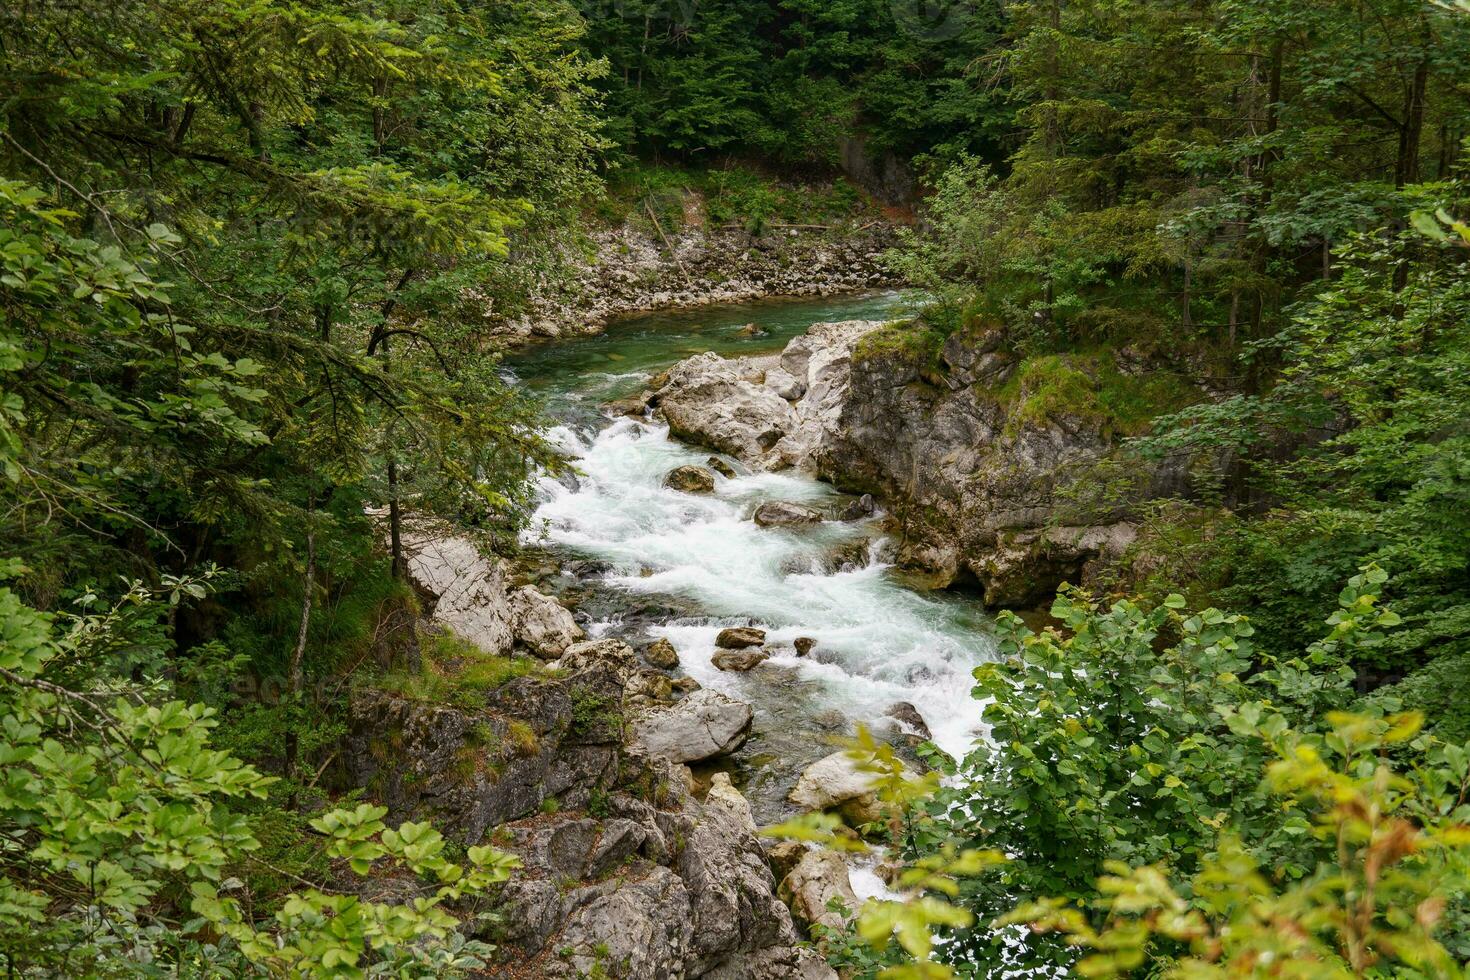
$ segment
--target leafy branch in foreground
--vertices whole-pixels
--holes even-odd
[[[1116,861],[1099,884],[1095,908],[1107,916],[1099,929],[1081,909],[1056,899],[1027,904],[1003,921],[1061,933],[1073,945],[1090,951],[1075,968],[1083,976],[1112,977],[1131,974],[1161,950],[1181,943],[1188,951],[1169,964],[1164,976],[1183,978],[1258,976],[1345,978],[1385,974],[1454,979],[1466,975],[1459,958],[1442,941],[1453,924],[1446,915],[1452,901],[1463,901],[1470,862],[1470,751],[1418,735],[1421,719],[1416,713],[1380,718],[1335,713],[1333,731],[1321,741],[1293,733],[1279,742],[1281,757],[1267,769],[1268,788],[1314,812],[1312,834],[1333,856],[1302,880],[1282,884],[1237,835],[1228,832],[1190,880],[1178,881],[1161,865],[1132,868]],[[1403,772],[1390,758],[1405,747],[1414,752],[1412,765]]]

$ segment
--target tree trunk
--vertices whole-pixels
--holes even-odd
[[[1424,124],[1429,66],[1427,57],[1423,57],[1418,64],[1409,89],[1405,97],[1405,109],[1401,128],[1395,176],[1395,187],[1401,189],[1407,185],[1418,181],[1420,166],[1420,148]]]
[[[1395,174],[1395,188],[1400,189],[1419,180],[1420,148],[1424,123],[1429,66],[1427,54],[1421,56],[1405,99],[1405,109],[1400,134],[1398,156]],[[1410,263],[1407,253],[1400,258],[1394,271],[1393,288],[1394,293],[1402,292],[1408,283]],[[1395,318],[1402,317],[1402,307],[1395,307]],[[1400,221],[1399,231],[1404,227]]]
[[[398,472],[396,460],[390,455],[387,464],[389,507],[390,546],[392,575],[396,579],[404,581],[407,577],[406,562],[403,551],[401,531],[402,527],[401,510],[398,495]]]
[[[307,562],[303,588],[304,594],[297,642],[292,655],[289,674],[289,694],[293,712],[298,709],[304,686],[304,655],[307,643],[312,607],[315,571],[314,532],[308,527],[306,536],[307,550]],[[287,779],[294,782],[287,803],[288,809],[294,810],[298,803],[298,795],[294,785],[299,763],[299,736],[296,729],[297,719],[292,717],[287,733],[285,751],[285,770]],[[314,506],[314,502],[307,507],[310,511]]]
[[[1182,307],[1182,326],[1187,330],[1192,329],[1192,313],[1191,309],[1193,265],[1192,256],[1186,256],[1184,263],[1183,276]]]

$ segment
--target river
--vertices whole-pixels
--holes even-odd
[[[761,529],[749,517],[759,502],[793,500],[836,512],[846,499],[825,484],[798,474],[740,473],[733,479],[718,478],[715,495],[697,496],[665,489],[661,481],[677,465],[705,462],[710,453],[671,438],[665,425],[649,419],[611,418],[602,405],[640,390],[651,376],[690,354],[711,350],[730,356],[774,352],[814,322],[893,317],[908,301],[900,293],[724,306],[622,320],[601,336],[566,340],[509,358],[506,368],[544,398],[549,413],[562,423],[551,435],[577,462],[576,480],[543,482],[541,503],[526,543],[548,548],[578,574],[559,579],[563,596],[589,618],[591,635],[622,637],[636,646],[666,636],[680,652],[682,670],[701,684],[752,703],[756,713],[752,739],[723,765],[750,799],[758,821],[773,822],[787,814],[784,798],[803,766],[833,751],[834,740],[859,723],[889,731],[885,711],[897,702],[913,703],[931,728],[935,743],[954,756],[963,755],[975,737],[981,712],[970,696],[972,667],[994,654],[991,621],[977,602],[955,595],[914,591],[882,561],[890,549],[876,522],[829,522],[804,531]],[[710,665],[717,631],[733,624],[765,628],[773,658],[748,674],[722,672]],[[802,635],[818,641],[810,656],[800,659],[790,644]]]

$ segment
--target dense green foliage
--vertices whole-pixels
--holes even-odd
[[[780,163],[832,165],[848,142],[857,141],[873,156],[948,158],[965,151],[1000,158],[1009,123],[1005,89],[997,85],[991,57],[1005,15],[996,2],[933,5],[870,0],[723,0],[712,2],[641,0],[632,3],[588,4],[589,50],[608,60],[607,99],[613,134],[631,151],[666,152],[682,159],[758,155]]]
[[[1464,657],[1470,578],[1465,479],[1470,393],[1466,388],[1466,243],[1450,224],[1467,207],[1459,161],[1470,110],[1463,83],[1470,56],[1470,16],[1433,2],[1033,3],[1010,7],[1004,65],[1024,138],[1004,167],[964,158],[942,173],[927,204],[929,220],[895,259],[898,268],[939,300],[920,323],[934,346],[955,329],[996,334],[1025,361],[1017,374],[1028,378],[1051,364],[1124,347],[1206,387],[1211,400],[1117,432],[1154,431],[1133,447],[1151,461],[1191,457],[1207,511],[1167,508],[1150,526],[1141,550],[1159,559],[1139,578],[1118,581],[1158,596],[1175,588],[1250,614],[1265,652],[1286,657],[1305,648],[1300,626],[1362,565],[1378,561],[1395,572],[1386,589],[1410,627],[1359,655],[1352,665],[1366,688]],[[1097,373],[1058,393],[1068,411],[1102,395],[1105,386]],[[1430,722],[1464,730],[1461,715],[1438,698]]]
[[[540,3],[26,3],[0,16],[0,526],[10,590],[3,592],[5,797],[0,864],[0,955],[8,972],[173,973],[231,976],[253,962],[280,973],[444,975],[475,962],[440,903],[481,889],[505,870],[487,851],[471,855],[486,868],[466,874],[427,827],[383,828],[378,808],[325,812],[347,675],[397,656],[384,627],[411,618],[415,597],[401,578],[400,519],[403,503],[507,538],[525,517],[530,472],[558,462],[538,435],[536,411],[500,379],[472,326],[489,309],[514,308],[598,180],[592,166],[601,147],[590,86],[599,69],[577,53],[578,19]],[[328,865],[336,857],[365,874],[379,859],[440,882],[424,903],[400,907],[358,901]],[[378,508],[387,508],[391,554],[384,551]],[[186,577],[216,566],[207,589]],[[265,779],[235,753],[280,776]]]
[[[851,933],[821,932],[833,960],[861,977],[926,978],[1032,975],[1298,976],[1307,977],[1416,976],[1459,977],[1470,950],[1470,745],[1421,733],[1422,715],[1381,704],[1355,716],[1332,707],[1352,703],[1350,660],[1402,624],[1373,594],[1389,576],[1371,566],[1346,586],[1322,636],[1301,659],[1263,662],[1247,618],[1213,609],[1191,614],[1177,594],[1148,611],[1128,599],[1103,605],[1075,592],[1057,599],[1057,627],[1036,634],[1011,615],[1002,618],[1004,660],[975,671],[990,738],[957,765],[944,764],[946,780],[908,775],[889,747],[864,736],[851,747],[890,810],[884,834],[903,862],[901,900],[870,900],[857,911]],[[831,816],[816,815],[768,831],[841,849],[861,849]]]

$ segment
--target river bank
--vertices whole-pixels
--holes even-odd
[[[898,278],[884,264],[884,254],[897,243],[898,226],[880,216],[823,226],[768,225],[754,229],[710,226],[696,208],[685,227],[666,229],[635,214],[619,226],[592,233],[586,253],[567,257],[570,275],[541,278],[534,288],[528,313],[490,326],[490,335],[513,348],[540,339],[599,334],[615,321],[648,313],[734,304],[777,298],[826,297],[899,286]]]

